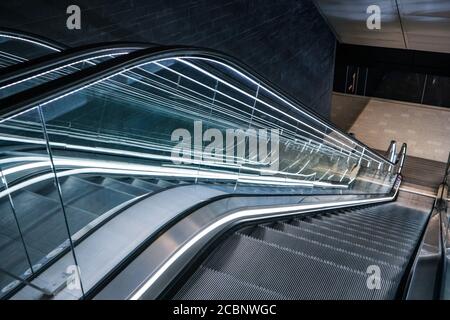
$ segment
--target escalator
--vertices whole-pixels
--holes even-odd
[[[63,53],[44,56],[37,61],[23,62],[16,65],[12,68],[0,71],[0,100],[2,104],[6,106],[12,104],[6,98],[51,81],[109,60],[149,46],[149,45],[134,43],[112,43],[110,44],[101,44],[91,45],[79,48],[65,49]]]
[[[261,224],[240,229],[231,234],[219,246],[214,249],[174,295],[173,299],[283,299],[395,299],[408,264],[418,244],[429,213],[391,203],[366,208],[334,211],[312,216]],[[367,286],[369,266],[380,268],[380,289],[376,291]]]
[[[34,35],[14,30],[4,29],[0,29],[0,69],[9,67],[50,54],[60,52],[66,48],[65,46],[56,42]]]
[[[213,51],[191,48],[150,46],[141,44],[112,44],[71,49],[11,68],[0,74],[0,213],[0,297],[10,299],[146,299],[164,298],[187,299],[389,299],[402,298],[411,281],[410,276],[432,216],[433,201],[417,198],[416,207],[400,192],[401,173],[406,156],[406,144],[398,152],[391,146],[388,159],[346,134],[232,58]],[[211,149],[212,135],[215,143],[230,136],[237,145],[230,148],[225,140]],[[381,284],[379,289],[370,290],[369,279]],[[78,277],[76,289],[72,287],[74,271]],[[379,267],[380,279],[370,276]],[[257,152],[250,149],[258,144]]]
[[[120,205],[137,197],[148,196],[164,188],[175,185],[175,183],[162,180],[153,180],[123,177],[92,176],[83,178],[69,177],[60,180],[60,186],[67,202],[66,211],[73,234],[79,236],[87,234],[82,229],[98,220],[102,215]],[[28,244],[27,249],[31,261],[39,261],[40,264],[44,264],[63,250],[66,244],[67,234],[66,230],[60,226],[60,208],[58,194],[55,188],[47,183],[41,183],[29,187],[25,187],[16,193],[15,198],[17,217],[21,224],[21,233],[24,241]],[[6,262],[2,267],[16,274],[25,268],[21,253],[20,243],[15,240],[16,234],[16,222],[11,214],[10,216],[4,216],[1,222],[1,234],[0,255]],[[14,287],[17,283],[0,273],[0,288],[7,292],[10,287]],[[3,197],[0,202],[0,210],[8,213],[9,201]]]

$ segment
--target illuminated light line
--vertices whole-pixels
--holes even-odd
[[[278,112],[291,119],[301,123],[305,126],[316,132],[320,134],[325,134],[325,133],[301,121],[287,113],[258,98],[253,96],[247,92],[235,86],[203,69],[188,61],[183,58],[175,58],[176,60],[186,64],[204,74],[212,78],[217,81],[222,83],[239,92],[265,105],[273,110]],[[342,142],[328,135],[327,136],[331,139],[344,146],[350,148],[349,146]],[[294,106],[292,107],[306,115],[307,114]],[[356,143],[352,141],[352,144],[357,145]],[[333,130],[330,128],[333,132],[338,132]],[[314,121],[318,121],[315,118]],[[303,130],[300,127],[299,130]],[[375,159],[372,160],[376,161]]]
[[[48,160],[48,157],[44,156],[39,157],[29,156],[24,156],[22,157],[13,157],[0,160],[0,164],[3,164],[15,162],[29,162],[44,161]]]
[[[0,37],[10,38],[13,39],[31,43],[44,47],[57,52],[61,52],[61,50],[57,48],[51,46],[31,39],[25,38],[23,38],[16,36],[4,34],[0,34]]]
[[[123,174],[170,177],[189,178],[196,177],[202,179],[217,179],[233,181],[240,180],[262,185],[273,184],[292,186],[315,186],[339,188],[347,188],[347,185],[341,185],[328,183],[314,182],[304,180],[290,179],[285,177],[281,178],[277,177],[253,176],[240,173],[222,173],[203,171],[198,168],[188,169],[152,166],[146,165],[132,164],[108,161],[77,159],[54,159],[54,164],[57,170],[59,166],[68,166],[83,167],[83,168],[57,172],[57,177],[62,177],[75,174],[90,173]],[[17,184],[8,188],[0,193],[0,198],[36,183],[54,178],[54,173],[48,173]],[[48,166],[48,162],[38,162],[30,164],[19,166],[27,169]],[[14,167],[8,170],[14,170]]]
[[[348,169],[346,169],[342,175],[342,176],[339,181],[339,182],[343,182],[341,181],[343,180],[345,176],[348,171]]]
[[[134,80],[136,80],[135,78]]]
[[[33,169],[41,167],[51,167],[51,163],[48,159],[48,161],[34,162],[22,165],[16,166],[9,168],[3,170],[5,176],[19,172],[26,170]]]
[[[330,169],[326,169],[328,170],[320,177],[318,181],[320,181],[329,173]]]
[[[229,173],[205,171],[197,167],[189,169],[175,168],[170,168],[173,170],[167,170],[167,167],[152,166],[148,165],[132,164],[118,162],[97,160],[77,159],[54,159],[55,166],[60,165],[101,168],[105,168],[108,170],[128,170],[128,172],[141,173],[149,172],[153,175],[171,175],[181,177],[188,177],[192,176],[193,172],[196,172],[198,178],[222,179],[235,181],[234,180],[239,179],[239,173]],[[267,183],[268,180],[271,183],[299,184],[304,185],[305,180],[290,179],[285,177],[254,176],[240,173],[241,176],[256,183],[262,182]],[[346,185],[342,185],[314,182],[313,185],[340,187],[346,188]],[[309,181],[306,184],[311,185]]]
[[[108,79],[108,77],[107,77],[103,79],[101,79],[97,82],[104,81],[106,79]],[[126,68],[125,70],[118,73],[119,74],[123,73],[124,72],[128,70]],[[160,59],[163,60],[172,60],[172,58],[168,58],[166,59]],[[56,100],[62,98],[62,96],[59,97],[54,100]],[[48,101],[44,104],[46,104],[52,101],[51,99],[50,101]],[[155,62],[148,62],[150,63],[146,63],[146,64],[153,63]],[[85,87],[87,87],[91,85],[93,84],[91,84],[87,86]],[[42,105],[44,105],[43,103]],[[252,97],[253,99],[253,96]],[[298,120],[297,121],[298,123]]]
[[[299,108],[267,88],[265,86],[254,80],[245,74],[231,66],[224,63],[220,61],[208,58],[202,57],[198,57],[192,56],[194,57],[188,57],[188,59],[192,59],[203,60],[219,64],[229,69],[238,74],[247,80],[253,83],[277,99],[280,100],[289,106],[302,113],[312,120],[320,123],[328,129],[336,133],[351,143],[357,145],[362,146],[338,131],[331,127],[323,121],[319,119],[314,118],[313,116]],[[386,160],[371,151],[368,151],[376,157],[380,159],[386,163]]]
[[[20,83],[24,82],[40,77],[47,75],[51,73],[57,72],[64,68],[72,67],[77,64],[86,63],[90,63],[92,59],[93,60],[110,56],[110,54],[106,55],[104,55],[96,56],[91,58],[80,60],[49,70],[46,71],[15,82],[9,83],[8,84],[1,87],[0,86],[0,90],[3,89],[20,84]],[[79,68],[75,68],[77,72],[78,71],[82,69]],[[127,53],[125,53],[120,53],[116,55],[125,54]],[[65,75],[64,73],[61,75]]]
[[[277,108],[272,106],[244,91],[213,75],[202,69],[183,60],[179,58],[175,58],[176,61],[184,62],[189,65],[195,69],[208,75],[215,80],[225,84],[229,86],[235,90],[261,103],[278,112],[315,131],[322,135],[326,135],[324,133],[301,121],[285,113]],[[187,79],[203,87],[216,92],[230,99],[251,109],[254,108],[253,107],[243,102],[220,91],[212,88],[196,80],[170,68],[158,63],[154,63],[161,67]],[[305,133],[314,136],[320,142],[321,138],[307,131],[285,121],[278,118],[277,117],[258,109],[257,111],[270,117],[277,121],[280,121],[289,126],[301,131]],[[351,147],[336,139],[328,135],[329,138],[339,143],[347,148],[351,148]],[[336,144],[335,147],[339,147]],[[377,162],[377,160],[371,159]]]
[[[178,157],[155,155],[140,152],[128,151],[113,149],[98,147],[90,147],[78,145],[73,145],[62,143],[50,142],[50,145],[56,147],[61,147],[65,149],[72,149],[79,150],[96,152],[100,152],[110,154],[120,155],[121,156],[126,155],[143,158],[156,160],[177,161],[185,162],[183,158]],[[250,168],[251,167],[243,167],[239,164],[236,164],[235,168],[240,169],[236,166],[240,165],[241,169],[270,174],[277,174],[279,173],[285,175],[297,176],[305,168],[302,168],[299,172],[295,173],[288,173],[280,171]],[[205,162],[201,160],[191,159],[191,164],[205,165],[219,167],[223,167],[223,164],[215,163],[211,163]],[[8,136],[4,136],[0,139],[5,140],[28,143],[33,142],[29,139],[17,138]],[[39,140],[34,142],[43,145],[44,141]],[[159,151],[163,151],[165,150],[160,148]],[[98,138],[93,140],[98,141]],[[310,162],[308,160],[307,164]]]
[[[9,58],[9,59],[21,62],[26,61],[27,61],[27,59],[23,57],[16,54],[13,54],[9,52],[1,51],[0,51],[3,55],[5,58]]]
[[[354,200],[317,204],[307,204],[293,205],[274,208],[246,209],[230,214],[209,225],[194,236],[171,255],[143,284],[139,289],[128,298],[130,300],[139,300],[166,271],[186,252],[198,242],[207,235],[222,226],[233,221],[237,221],[245,219],[246,221],[264,218],[281,217],[296,215],[300,213],[319,211],[330,208],[356,206],[364,204],[385,202],[393,200],[397,194],[398,190],[397,188],[393,197],[385,197],[373,199],[359,200]]]
[[[299,171],[298,170],[296,174],[300,174],[306,167],[310,162],[312,160],[309,159]]]

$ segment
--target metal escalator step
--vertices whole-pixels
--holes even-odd
[[[302,220],[293,219],[290,223],[300,227],[309,229],[317,231],[324,234],[333,235],[339,238],[357,242],[358,243],[371,247],[377,248],[381,250],[396,254],[407,254],[410,252],[410,248],[396,246],[395,244],[381,240],[381,239],[366,235],[355,234],[349,231],[344,230],[340,230],[332,226],[323,224],[319,221],[315,219],[309,222]]]
[[[375,260],[363,255],[355,248],[351,251],[305,238],[297,237],[281,231],[262,226],[258,226],[241,232],[249,236],[299,252],[333,262],[339,265],[346,266],[352,269],[365,273],[370,265],[378,265],[384,278],[391,281],[398,280],[402,269],[397,266],[379,260]]]
[[[418,234],[418,231],[414,231],[409,230],[404,227],[400,226],[386,224],[386,225],[373,221],[361,220],[354,216],[331,216],[327,221],[341,225],[347,225],[352,228],[360,229],[364,231],[382,235],[387,235],[391,239],[400,239],[407,242],[416,242]]]
[[[337,212],[338,215],[344,215],[351,216],[360,217],[360,219],[365,219],[379,221],[380,223],[384,223],[397,225],[408,226],[408,228],[416,229],[418,226],[417,224],[423,220],[421,219],[416,220],[412,214],[411,216],[411,212],[403,214],[400,214],[395,207],[387,205],[385,207],[369,210],[363,210],[361,209],[352,211],[348,210],[340,211]]]
[[[339,220],[348,221],[352,221],[352,223],[371,228],[375,227],[375,228],[384,230],[388,229],[394,232],[401,232],[415,238],[420,227],[416,225],[412,226],[401,223],[387,222],[380,219],[370,218],[355,214],[340,214],[338,215],[330,215],[330,217]]]
[[[10,194],[14,203],[15,211],[18,221],[22,229],[25,230],[29,229],[31,226],[37,222],[42,221],[53,212],[60,209],[61,207],[59,202],[43,197],[29,191],[21,190]],[[0,215],[0,232],[13,238],[17,235],[17,227],[15,219],[11,209],[10,204],[6,197],[2,199],[0,206],[0,210],[3,214]]]
[[[373,212],[367,212],[363,211],[359,212],[360,215],[365,216],[372,217],[378,219],[385,219],[390,221],[415,225],[422,222],[426,219],[426,214],[420,211],[394,204],[386,204],[385,206],[378,208]]]
[[[352,220],[348,221],[344,221],[336,219],[332,219],[328,218],[314,218],[314,223],[330,227],[331,228],[363,237],[368,237],[377,241],[381,241],[387,243],[403,247],[407,249],[415,245],[415,239],[411,239],[406,237],[404,238],[401,237],[401,232],[394,233],[389,230],[380,230],[375,228],[371,229],[366,226],[362,226],[355,223],[354,224]]]
[[[0,267],[12,273],[17,276],[24,275],[25,271],[29,269],[29,265],[25,254],[24,247],[18,234],[16,238],[11,238],[4,235],[0,234]],[[37,261],[41,259],[46,254],[31,248],[27,248],[31,261]],[[13,280],[4,274],[5,273],[0,272],[0,291]]]
[[[370,222],[374,221],[383,225],[392,225],[397,227],[400,226],[413,232],[415,232],[420,228],[421,222],[413,222],[409,221],[403,217],[386,217],[385,215],[375,212],[373,214],[366,214],[363,212],[351,212],[347,213],[338,215],[341,216],[345,216],[354,218],[362,221],[366,221]]]
[[[392,282],[381,279],[381,288],[377,290],[370,290],[367,285],[367,274],[317,257],[311,256],[246,236],[234,234],[230,237],[214,252],[207,259],[203,265],[215,270],[229,274],[242,281],[254,284],[276,292],[293,299],[385,299],[394,298],[396,287]]]
[[[400,217],[388,217],[384,212],[389,209],[371,208],[366,209],[364,208],[360,208],[352,210],[346,209],[335,211],[334,214],[341,216],[354,216],[361,217],[361,219],[374,219],[382,223],[395,224],[395,225],[410,224],[413,226],[414,224],[407,221],[406,222]]]
[[[31,233],[42,232],[42,236],[47,237],[49,232],[58,232],[58,230],[63,230],[67,233],[64,220],[64,216],[60,202],[25,190],[16,193],[12,196],[14,203],[15,211],[21,230],[25,237]],[[96,215],[70,206],[66,206],[65,210],[71,231],[73,233],[77,231],[82,227],[97,217]],[[14,238],[17,234],[17,226],[12,213],[0,216],[0,232],[10,237]],[[64,228],[56,226],[57,220],[60,226],[64,226]],[[48,229],[48,231],[42,231],[40,228]],[[0,210],[5,203],[0,204]],[[53,224],[53,229],[49,226]]]
[[[146,181],[141,179],[133,178],[127,178],[120,181],[124,181],[134,186],[154,192],[159,190],[162,188],[161,187],[157,185]]]
[[[133,198],[131,195],[91,183],[83,179],[71,176],[62,181],[60,179],[62,197],[65,205],[67,205],[78,208],[99,215],[104,213],[118,205],[127,201]]]
[[[68,231],[66,227],[62,211],[57,211],[46,218],[43,222],[37,223],[24,232],[24,240],[27,245],[44,252],[48,253],[59,246],[66,240],[68,239]],[[97,217],[96,215],[66,205],[65,210],[70,231],[72,235]]]
[[[305,222],[296,220],[292,220],[289,224],[301,230],[313,232],[321,234],[352,243],[357,243],[363,247],[370,248],[396,256],[402,256],[408,253],[408,250],[400,250],[393,246],[386,245],[383,243],[359,237],[326,227]]]
[[[177,185],[180,183],[177,181],[171,181],[163,180],[159,179],[159,180],[153,182],[156,184],[156,185],[162,188],[166,188]]]
[[[240,299],[245,300],[261,300],[265,299],[272,300],[285,300],[287,298],[277,293],[262,287],[237,279],[231,275],[208,268],[202,266],[194,273],[180,291],[175,295],[174,299],[179,300],[190,300],[194,299],[211,300],[236,300]],[[205,288],[209,288],[213,286],[218,290],[205,290]]]
[[[42,196],[25,190],[13,194],[13,199],[15,206],[15,210],[22,234],[24,242],[30,255],[31,263],[35,264],[66,241],[69,235],[66,225],[65,217],[60,202]],[[19,241],[19,236],[17,226],[12,213],[7,216],[1,214],[0,225],[0,233],[7,237],[8,242],[3,242],[0,248],[0,257],[8,256],[8,259],[16,259],[22,255],[24,248],[20,248],[16,245]],[[73,234],[97,217],[96,215],[66,205],[65,211],[70,231]],[[17,251],[10,251],[13,247],[17,247]]]
[[[113,178],[107,177],[93,177],[95,178],[87,179],[89,181],[114,190],[122,192],[128,194],[132,196],[139,196],[148,193],[149,191],[145,189],[129,184]]]
[[[289,224],[279,223],[275,223],[265,227],[277,230],[295,237],[301,237],[326,245],[332,246],[343,250],[352,252],[353,251],[361,255],[371,259],[400,267],[406,263],[405,259],[395,255],[360,245],[352,241],[343,240],[338,238],[307,230],[304,230]]]

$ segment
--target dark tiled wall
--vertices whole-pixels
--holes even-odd
[[[152,42],[162,44],[192,45],[216,49],[229,54],[239,59],[311,108],[329,118],[333,77],[335,38],[313,4],[311,0],[230,0],[226,1],[210,0],[121,0],[117,1],[105,0],[15,0],[0,3],[0,26],[18,29],[38,34],[71,46],[89,43],[122,40]],[[81,30],[67,30],[66,25],[66,8],[72,4],[80,5],[81,11]]]

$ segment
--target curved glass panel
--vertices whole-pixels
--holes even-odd
[[[67,225],[71,225],[71,231],[76,231],[75,226],[80,224],[85,225],[86,220],[82,218],[82,213],[68,207],[63,208],[60,198],[50,155],[47,147],[46,138],[41,116],[38,108],[33,108],[25,112],[7,119],[0,119],[1,137],[0,166],[2,183],[0,193],[0,296],[7,294],[21,284],[20,280],[33,276],[56,257],[60,252],[70,249],[70,239]],[[67,281],[69,274],[64,274],[76,266],[73,256],[69,256],[63,267],[64,272],[56,273],[51,281],[39,281],[39,285],[43,291],[54,292]],[[73,290],[71,294],[76,298],[81,296],[80,290]],[[66,221],[66,213],[71,217],[72,221]],[[73,224],[75,216],[79,222]]]
[[[134,239],[146,239],[148,230],[139,226],[155,222],[150,219],[157,209],[144,211],[142,220],[127,221],[138,230],[132,236],[123,234],[123,225],[113,223],[105,232],[108,236],[108,244],[102,253],[94,247],[87,247],[83,239],[93,236],[97,227],[121,214],[122,209],[139,200],[156,195],[163,190],[173,192],[184,186],[200,186],[220,194],[356,194],[363,198],[384,195],[391,191],[397,173],[393,164],[304,110],[301,106],[273,90],[251,75],[219,58],[180,55],[146,62],[127,68],[36,106],[41,112],[55,180],[33,180],[29,175],[30,169],[39,177],[48,173],[48,162],[38,159],[41,155],[32,148],[14,155],[13,183],[26,182],[44,198],[52,198],[59,192],[64,209],[63,216],[67,225],[67,238],[73,242],[83,285],[86,292],[135,249]],[[23,144],[29,141],[28,136],[42,131],[25,121],[0,123],[2,140]],[[104,259],[104,263],[92,264],[93,257]],[[57,190],[45,191],[57,182]],[[175,204],[181,200],[173,198]]]
[[[49,54],[61,51],[60,49],[55,46],[33,39],[29,37],[22,36],[19,34],[15,35],[8,33],[2,33],[0,30],[0,68],[4,68],[13,65],[23,62]]]
[[[288,187],[296,192],[305,188],[328,188],[367,193],[385,193],[390,191],[394,180],[393,167],[389,162],[343,134],[314,118],[297,106],[233,68],[229,67],[225,75],[223,71],[226,66],[216,61],[193,57],[187,57],[166,59],[141,65],[89,86],[43,106],[47,127],[53,143],[67,143],[67,133],[70,133],[71,148],[86,151],[92,148],[98,158],[106,157],[122,162],[129,162],[155,166],[165,175],[179,179],[207,183],[212,179],[232,185],[237,193],[240,187],[253,186],[263,186]]]
[[[11,80],[7,85],[0,86],[0,99],[2,99],[17,93],[24,91],[33,87],[59,78],[95,65],[108,60],[128,53],[127,51],[116,52],[118,53],[104,54],[99,53],[91,55],[93,57],[78,59],[74,59],[59,66],[45,70],[37,74],[18,81]]]

